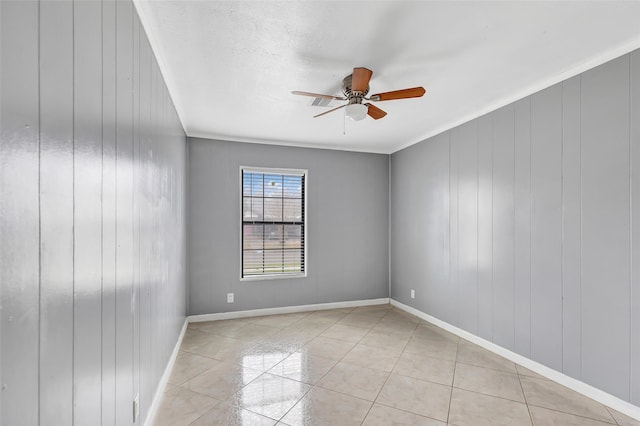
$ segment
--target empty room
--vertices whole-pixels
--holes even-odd
[[[640,426],[640,1],[404,1],[0,0],[0,426],[411,425]]]

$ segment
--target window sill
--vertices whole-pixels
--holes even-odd
[[[302,274],[292,274],[270,275],[261,275],[242,277],[241,276],[240,281],[252,281],[275,280],[289,279],[300,278],[307,278],[307,273]]]

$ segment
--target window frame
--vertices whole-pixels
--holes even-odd
[[[240,281],[251,281],[274,280],[307,278],[308,274],[308,223],[307,219],[308,203],[308,178],[309,174],[307,169],[275,168],[267,167],[241,166],[239,168],[239,215],[240,220],[239,229],[239,271]],[[303,227],[303,240],[304,272],[255,275],[243,276],[243,250],[244,242],[243,201],[243,172],[251,172],[267,174],[282,175],[303,176],[303,215],[302,219]]]

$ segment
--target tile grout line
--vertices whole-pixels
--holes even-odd
[[[564,411],[554,408],[546,407],[541,405],[531,404],[527,404],[528,407],[534,407],[562,414],[592,421],[594,421],[608,425],[619,426],[619,424],[616,419],[611,416],[612,420],[616,423],[611,423],[607,421],[601,419],[597,419],[593,417],[588,417],[580,414]]]
[[[532,425],[534,424],[533,417],[530,406],[528,402],[526,394],[524,390],[524,387],[522,383],[521,375],[518,372],[517,367],[516,365],[516,370],[518,378],[518,381],[520,385],[525,403]]]
[[[522,383],[522,377],[537,380],[543,380],[558,384],[554,381],[543,377],[540,378],[536,377],[518,373],[518,376],[525,400],[526,405],[533,423],[533,417],[531,411],[531,407],[535,407],[560,413],[581,418],[598,421],[604,423],[609,423],[601,419],[597,419],[594,417],[590,417],[573,412],[565,411],[558,409],[550,407],[529,403]],[[609,414],[615,423],[611,423],[617,426],[619,423],[611,413],[609,407],[590,398],[588,398],[590,401],[595,402],[603,406]],[[572,392],[576,392],[569,389]]]
[[[611,416],[614,420],[616,425],[620,426],[621,424],[613,414],[612,411],[613,409],[605,405],[605,407]]]
[[[456,386],[453,386],[454,390],[455,389],[480,395],[513,403],[519,404],[528,405],[527,403],[520,401],[504,397],[505,396],[499,396],[482,392],[476,390],[472,390]],[[568,414],[572,414],[570,413],[565,413]],[[545,408],[547,407],[543,407],[541,408]]]
[[[456,358],[454,361],[454,369],[452,377],[450,395],[449,399],[449,403],[447,413],[447,418],[446,423],[449,423],[449,420],[451,416],[451,404],[453,396],[453,392],[455,380],[455,376],[458,362],[457,362],[460,345],[460,339],[458,338],[456,349]]]

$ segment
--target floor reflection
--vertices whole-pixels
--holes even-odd
[[[312,387],[299,381],[266,372],[241,390],[241,397],[238,403],[244,408],[251,411],[274,419],[278,419],[285,415],[308,391]],[[243,365],[249,367],[274,365],[286,358],[287,364],[291,364],[293,369],[298,371],[302,371],[302,357],[298,354],[294,354],[293,359],[288,353],[278,352],[255,355],[248,355],[243,358]],[[296,359],[298,363],[296,368]]]

